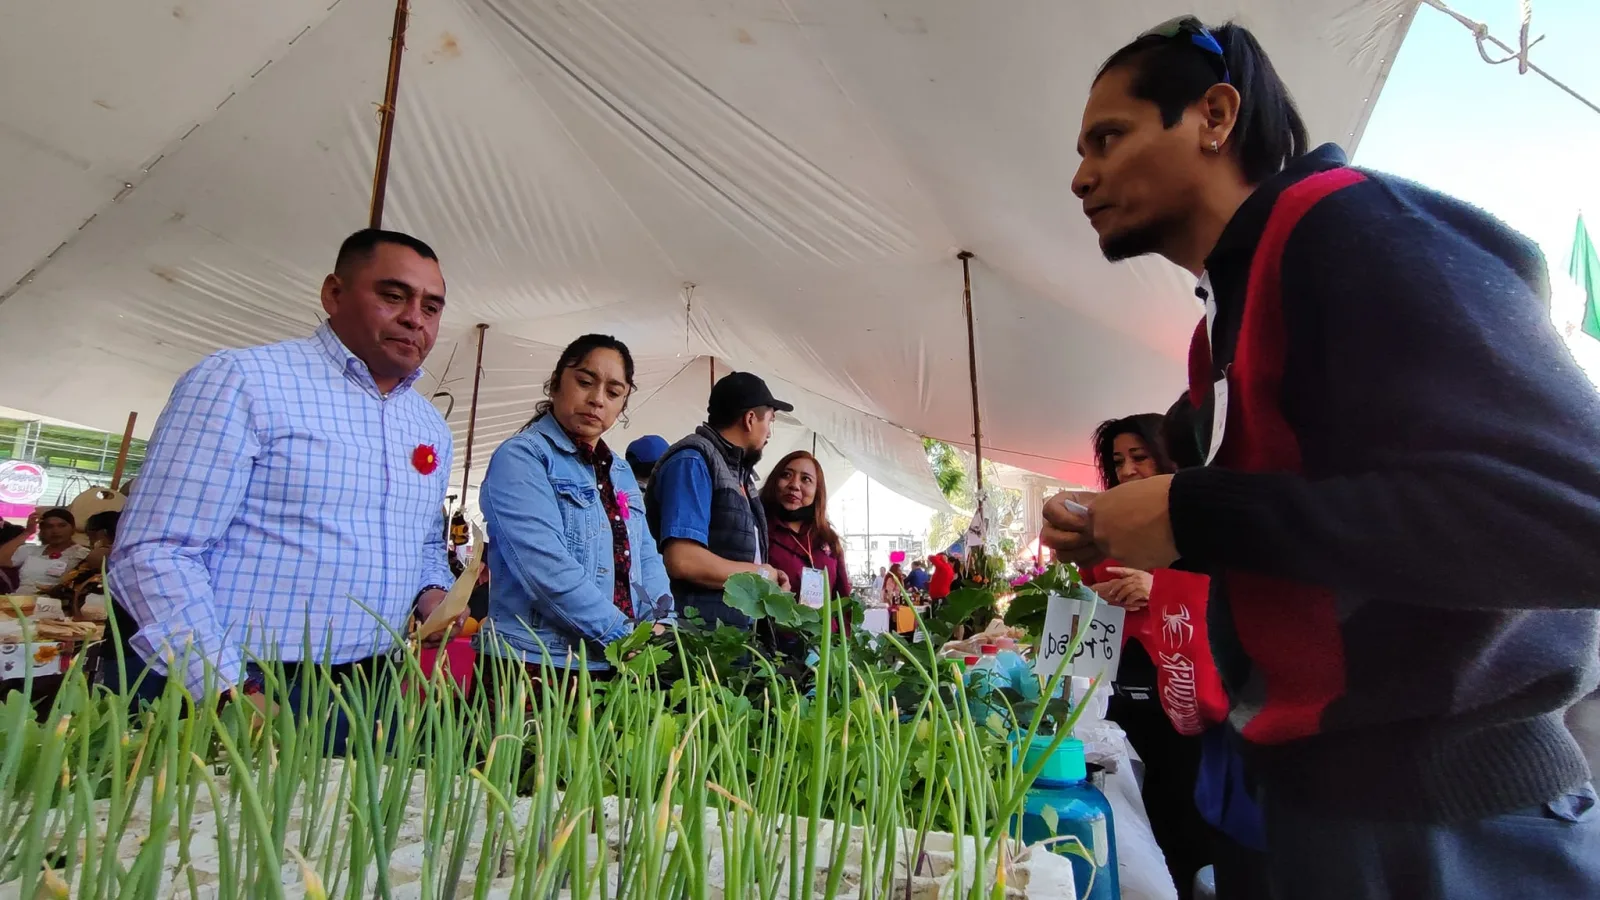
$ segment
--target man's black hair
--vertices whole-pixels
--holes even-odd
[[[718,432],[739,424],[747,413],[754,411],[763,416],[770,407],[762,406],[736,410],[717,410],[708,412],[707,425]]]
[[[84,528],[85,534],[98,531],[104,532],[114,541],[120,518],[120,512],[112,510],[98,512],[92,515],[87,520]]]
[[[1290,93],[1254,36],[1244,27],[1231,23],[1208,30],[1222,47],[1229,80],[1242,97],[1236,123],[1226,145],[1239,162],[1248,183],[1258,184],[1281,171],[1288,162],[1310,150],[1306,128]],[[1106,60],[1095,77],[1096,82],[1113,68],[1133,66],[1132,96],[1153,103],[1159,108],[1164,126],[1170,129],[1180,121],[1184,112],[1222,79],[1214,56],[1194,44],[1186,33],[1170,38],[1159,35],[1144,35],[1115,52]]]
[[[1163,419],[1162,430],[1164,443],[1169,457],[1179,471],[1204,465],[1204,456],[1199,443],[1196,412],[1187,394],[1182,394],[1168,410]]]
[[[351,267],[367,260],[380,244],[392,244],[407,247],[424,258],[438,262],[438,256],[428,244],[417,238],[404,233],[386,230],[367,228],[353,233],[343,241],[338,252],[335,265],[335,272],[347,272]]]

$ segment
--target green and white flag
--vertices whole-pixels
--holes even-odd
[[[1580,213],[1577,221],[1569,271],[1574,280],[1585,293],[1585,305],[1580,324],[1581,330],[1590,337],[1600,340],[1600,255],[1590,238]]]

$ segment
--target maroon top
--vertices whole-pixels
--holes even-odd
[[[852,590],[844,558],[835,555],[820,536],[814,534],[814,525],[806,522],[798,535],[773,516],[770,530],[768,563],[788,576],[792,590],[798,595],[804,568],[821,568],[827,575],[829,587],[834,596],[851,596]]]
[[[574,441],[579,460],[593,467],[596,474],[599,493],[613,537],[614,606],[630,619],[635,617],[630,587],[631,551],[624,507],[619,502],[611,477],[613,453],[602,439],[592,450],[582,442]]]

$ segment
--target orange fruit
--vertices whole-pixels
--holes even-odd
[[[464,621],[460,634],[464,637],[469,637],[475,635],[480,630],[481,624],[480,620],[469,616]]]

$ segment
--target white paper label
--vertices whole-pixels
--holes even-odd
[[[805,605],[820,609],[825,605],[824,573],[818,568],[803,568],[801,575],[801,583],[799,587],[798,599]]]
[[[1091,603],[1053,594],[1048,601],[1045,624],[1036,656],[1035,671],[1039,677],[1047,679],[1053,676],[1062,664],[1070,664],[1070,675],[1092,678],[1103,674],[1106,681],[1114,681],[1120,663],[1126,610],[1103,603]],[[1074,636],[1080,638],[1076,651],[1068,658]],[[1092,618],[1084,618],[1092,605]]]
[[[1227,418],[1229,389],[1227,377],[1225,376],[1214,383],[1213,420],[1206,462],[1208,466],[1216,457],[1222,444]]]
[[[66,616],[60,599],[40,595],[35,602],[35,607],[32,618],[40,620],[53,619],[62,619]]]

